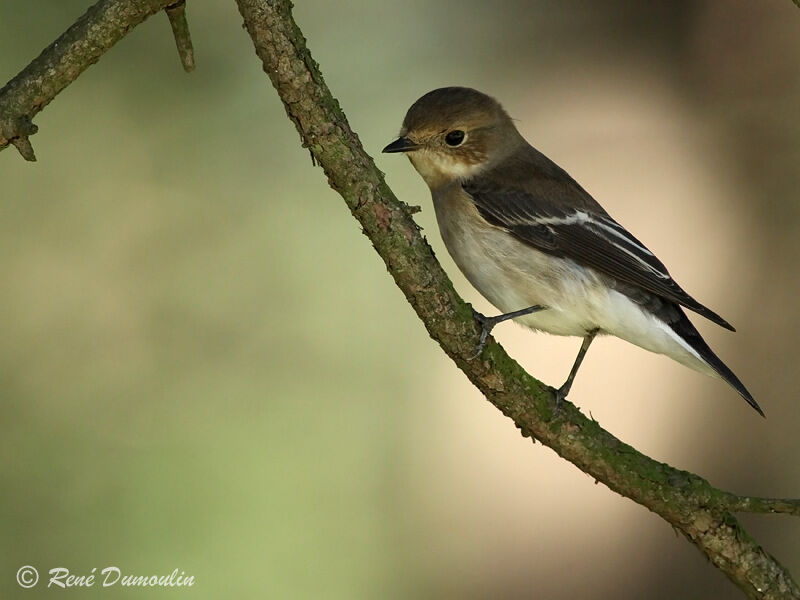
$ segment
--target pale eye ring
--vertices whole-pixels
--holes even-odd
[[[451,131],[447,133],[445,137],[445,141],[447,145],[452,147],[456,147],[462,144],[466,138],[465,131],[456,129]]]

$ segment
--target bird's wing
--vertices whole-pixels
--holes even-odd
[[[487,180],[470,180],[462,183],[463,190],[471,197],[481,216],[488,222],[509,232],[524,242],[548,254],[569,259],[616,279],[681,305],[732,331],[733,327],[720,316],[695,300],[674,281],[661,261],[627,230],[605,213],[577,183],[562,181],[556,186],[545,185],[540,195],[530,190],[509,188]],[[556,196],[564,193],[577,195],[580,202],[580,208],[566,208]]]

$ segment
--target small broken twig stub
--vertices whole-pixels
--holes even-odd
[[[28,161],[35,161],[36,159],[29,137],[37,132],[38,128],[30,119],[27,115],[22,115],[16,118],[4,120],[0,116],[0,137],[5,139],[15,146],[24,159]]]
[[[168,17],[176,44],[177,49],[184,71],[189,72],[194,71],[195,65],[193,46],[186,16],[185,5],[185,0],[180,0],[166,7],[165,11]]]

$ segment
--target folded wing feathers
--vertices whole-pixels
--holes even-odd
[[[735,330],[724,319],[692,298],[674,281],[661,261],[622,226],[605,214],[593,214],[585,210],[562,209],[553,205],[536,202],[532,195],[519,190],[501,192],[464,184],[464,188],[473,200],[481,215],[491,224],[504,228],[524,241],[543,251],[568,258],[682,305],[728,329]]]

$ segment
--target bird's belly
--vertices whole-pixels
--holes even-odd
[[[545,306],[545,310],[513,319],[517,322],[533,329],[561,336],[584,336],[591,331],[612,335],[650,351],[666,355],[698,371],[709,372],[708,366],[687,343],[678,336],[667,324],[648,312],[628,297],[608,286],[601,275],[591,269],[582,267],[569,260],[550,256],[525,246],[522,253],[501,257],[486,251],[483,261],[471,259],[459,266],[473,286],[503,313],[509,312],[536,305]],[[457,264],[469,256],[462,254],[456,260]],[[524,260],[516,259],[510,256],[524,257]]]
[[[508,233],[487,223],[477,215],[470,212],[442,215],[437,211],[440,221],[440,228],[445,245],[459,268],[474,287],[503,313],[522,309],[535,305],[544,306],[548,309],[514,319],[520,323],[535,329],[558,335],[581,336],[598,327],[598,319],[607,295],[599,276],[591,270],[582,268],[570,260],[547,255],[519,241]]]
[[[544,310],[517,318],[517,322],[534,329],[557,335],[570,336],[584,336],[594,329],[603,329],[608,320],[604,315],[608,310],[608,290],[602,286],[595,274],[565,260],[548,256],[535,250],[525,248],[525,264],[516,264],[514,260],[486,260],[482,263],[466,265],[461,268],[467,278],[478,291],[503,313],[514,311],[536,305],[544,306]]]

